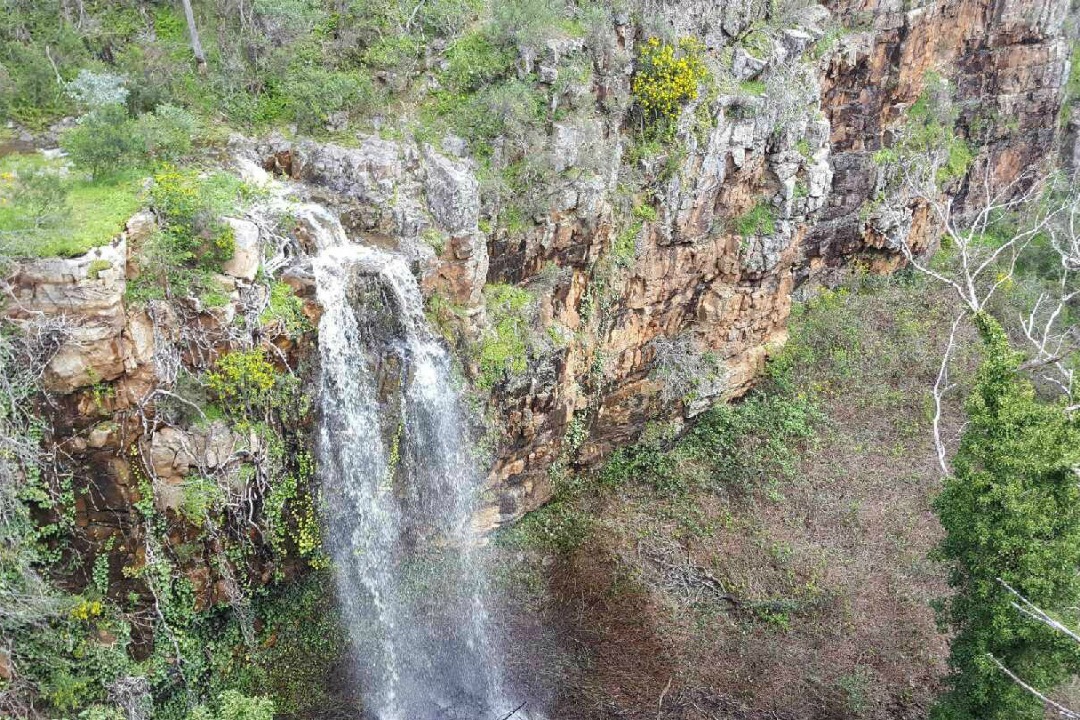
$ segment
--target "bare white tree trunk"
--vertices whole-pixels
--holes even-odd
[[[195,20],[193,9],[190,0],[181,0],[189,32],[192,48],[197,68],[200,73],[205,73],[206,69],[206,59],[199,36]]]

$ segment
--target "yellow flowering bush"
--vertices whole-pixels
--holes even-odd
[[[98,617],[103,614],[103,606],[101,602],[97,600],[92,601],[82,598],[79,603],[72,608],[69,613],[73,619],[86,622]]]
[[[699,85],[710,76],[703,59],[704,45],[693,37],[683,37],[674,45],[651,36],[644,44],[639,52],[638,68],[632,83],[633,95],[645,118],[650,123],[667,125],[676,120],[685,104],[697,98],[699,93]]]

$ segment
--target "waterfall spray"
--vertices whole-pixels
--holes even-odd
[[[404,259],[390,253],[347,243],[338,223],[322,218],[325,233],[314,266],[319,301],[324,309],[319,328],[321,376],[318,454],[323,489],[326,544],[334,562],[339,599],[350,629],[367,713],[381,720],[496,720],[506,714],[508,702],[503,698],[498,660],[487,635],[483,573],[473,548],[470,520],[481,478],[475,466],[453,388],[448,354],[427,330],[419,288]]]

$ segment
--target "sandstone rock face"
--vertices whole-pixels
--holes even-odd
[[[872,200],[878,180],[870,155],[888,143],[888,129],[918,97],[930,72],[940,73],[953,82],[961,111],[960,124],[970,143],[981,150],[972,174],[989,173],[996,183],[1009,182],[1026,169],[1039,166],[1055,146],[1070,44],[1062,28],[1069,4],[1060,0],[939,0],[914,7],[900,0],[830,0],[826,3],[844,26],[860,29],[840,38],[824,72],[822,106],[831,123],[836,186],[824,222],[812,230],[807,243],[812,256],[833,267],[843,264],[847,255],[864,245],[864,227],[852,210]],[[932,238],[913,238],[913,245],[927,245]]]
[[[980,152],[973,170],[1003,184],[1042,159],[1056,143],[1069,46],[1063,31],[1067,0],[834,0],[771,19],[767,0],[649,0],[644,12],[657,31],[700,36],[715,58],[730,51],[730,72],[714,97],[700,98],[684,109],[674,143],[649,155],[638,152],[627,114],[635,49],[628,18],[618,19],[607,52],[588,81],[568,81],[559,119],[551,123],[542,156],[552,175],[532,191],[521,228],[483,222],[480,184],[465,142],[452,136],[435,146],[363,136],[355,148],[273,138],[244,144],[239,162],[243,174],[265,184],[268,173],[287,177],[302,199],[291,207],[293,249],[275,270],[305,299],[308,318],[318,318],[305,259],[327,244],[364,241],[407,255],[425,293],[457,306],[465,346],[487,332],[483,288],[490,283],[512,283],[532,293],[528,369],[495,385],[490,398],[498,436],[485,505],[476,514],[476,527],[488,530],[544,503],[552,493],[552,468],[595,463],[621,444],[633,442],[650,422],[681,424],[715,402],[738,396],[751,386],[772,350],[784,342],[792,299],[838,279],[853,262],[880,272],[898,268],[905,238],[917,248],[933,246],[933,226],[923,211],[877,198],[883,184],[872,155],[891,141],[891,128],[922,92],[931,71],[948,76],[960,94],[960,129]],[[100,535],[116,529],[110,514],[139,494],[135,474],[146,465],[162,482],[155,501],[169,512],[180,508],[184,479],[208,462],[217,470],[258,449],[216,425],[164,427],[143,440],[144,458],[123,456],[117,449],[142,431],[127,412],[157,387],[169,388],[180,361],[204,368],[214,349],[185,344],[186,323],[206,323],[202,330],[231,326],[258,271],[266,238],[252,219],[231,219],[238,246],[221,279],[232,301],[226,308],[183,319],[158,306],[134,313],[123,306],[127,247],[153,230],[152,218],[140,215],[116,241],[81,258],[27,262],[14,279],[9,314],[23,323],[40,316],[70,320],[45,380],[79,418],[62,429],[73,453],[94,474],[97,500],[85,507],[82,519]],[[560,84],[583,41],[569,38],[522,48],[521,66],[547,83]],[[85,388],[112,382],[119,390],[95,409]],[[1062,154],[1080,157],[1079,120]],[[769,29],[755,48],[743,47],[742,39],[765,24]],[[831,35],[832,23],[849,30]]]
[[[12,301],[8,307],[8,315],[28,327],[38,320],[49,319],[63,339],[46,369],[45,382],[47,387],[58,392],[70,392],[78,388],[119,378],[136,358],[138,350],[124,335],[126,320],[123,298],[126,287],[127,238],[121,236],[111,244],[93,249],[85,255],[72,259],[50,258],[22,264],[12,279]]]
[[[226,222],[234,230],[235,244],[234,256],[223,265],[223,272],[228,276],[249,282],[254,281],[260,265],[260,234],[258,226],[251,221],[234,218],[226,218]]]
[[[354,241],[393,247],[411,257],[422,274],[427,292],[438,292],[458,304],[477,307],[489,268],[486,238],[479,228],[480,199],[478,182],[470,163],[413,143],[365,137],[358,148],[302,142],[294,145],[281,141],[248,149],[267,167],[287,168],[291,177],[315,189],[314,196],[333,208]],[[316,216],[323,211],[304,212],[308,216]],[[430,237],[438,240],[434,253]],[[316,218],[315,222],[324,228],[327,223]],[[316,249],[306,242],[305,249],[312,252]]]
[[[509,440],[502,448],[491,475],[492,501],[481,522],[494,526],[542,503],[550,494],[549,468],[565,454],[572,423],[585,422],[589,438],[570,456],[578,463],[594,462],[618,445],[634,440],[648,422],[680,422],[702,403],[739,395],[753,382],[771,349],[784,341],[792,296],[835,281],[852,261],[881,272],[901,265],[901,241],[919,248],[933,244],[933,225],[920,210],[872,202],[881,185],[872,154],[889,142],[889,128],[920,95],[931,71],[948,76],[960,96],[960,129],[979,152],[972,173],[989,172],[993,183],[1006,183],[1043,160],[1055,143],[1069,45],[1061,26],[1068,6],[1063,0],[945,0],[916,7],[899,0],[835,0],[803,11],[796,28],[780,33],[766,59],[735,50],[733,68],[737,79],[775,78],[820,36],[829,19],[855,31],[843,33],[832,52],[786,88],[799,88],[804,104],[787,112],[783,132],[776,132],[777,103],[721,100],[716,125],[706,137],[686,137],[688,153],[660,196],[658,220],[646,222],[631,266],[600,279],[595,270],[616,232],[610,187],[574,186],[577,201],[544,218],[544,228],[521,239],[492,238],[490,280],[520,282],[539,288],[538,273],[548,262],[573,269],[566,283],[541,296],[542,315],[594,339],[549,362],[555,380],[501,389]],[[725,371],[698,386],[691,404],[665,398],[657,375],[659,342],[677,340],[722,359]],[[723,44],[762,12],[749,1],[676,11],[659,2],[655,8],[679,33],[692,29],[711,46]],[[740,238],[730,224],[764,198],[775,216],[774,231]],[[585,318],[582,312],[598,279],[608,287],[603,318]],[[553,142],[566,146],[573,133],[556,127]]]

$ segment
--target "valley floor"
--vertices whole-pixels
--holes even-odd
[[[948,297],[916,277],[887,278],[866,278],[820,296],[797,311],[788,347],[772,362],[769,376],[743,403],[705,415],[691,432],[677,439],[653,438],[617,457],[597,475],[568,481],[558,500],[504,535],[499,542],[505,588],[515,597],[508,618],[512,669],[523,686],[550,698],[554,718],[923,718],[946,670],[947,638],[937,631],[932,603],[946,594],[943,565],[927,559],[941,531],[930,505],[940,483],[930,430],[932,386],[950,323]],[[969,373],[975,362],[969,337],[960,365]],[[948,423],[955,432],[957,407]]]

